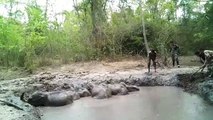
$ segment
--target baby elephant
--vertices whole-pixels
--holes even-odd
[[[128,90],[125,85],[121,84],[112,84],[114,85],[109,84],[108,86],[111,90],[112,91],[112,95],[127,95],[128,94]]]
[[[55,91],[53,92],[36,92],[31,95],[27,101],[24,100],[24,95],[25,93],[22,94],[20,98],[21,100],[30,104],[36,107],[39,106],[63,106],[69,104],[73,102],[73,98],[72,94],[69,94],[69,92],[65,92]]]
[[[94,85],[90,84],[88,87],[89,92],[90,92],[92,97],[97,99],[101,99],[110,98],[112,95],[111,89],[109,89],[107,85],[103,84],[99,85]]]

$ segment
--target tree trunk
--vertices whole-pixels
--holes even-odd
[[[105,11],[106,1],[104,0],[91,0],[90,2],[92,23],[93,28],[92,33],[92,38],[94,43],[94,47],[98,50],[101,49],[103,42],[102,24],[106,21],[106,13],[105,15],[106,9]]]
[[[47,19],[47,14],[48,10],[49,0],[46,0],[45,11],[44,15],[45,19],[46,21]]]
[[[147,40],[146,34],[145,23],[144,19],[143,8],[142,7],[143,7],[142,3],[143,5],[142,0],[140,1],[141,5],[141,10],[142,15],[141,13],[142,17],[141,15],[142,19],[142,25],[143,31],[144,41],[146,49],[147,55],[147,57],[150,50]]]

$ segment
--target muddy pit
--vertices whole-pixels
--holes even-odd
[[[190,94],[185,92],[180,88],[174,87],[141,87],[139,92],[137,92],[124,96],[115,96],[111,98],[102,100],[93,99],[88,97],[89,98],[83,98],[79,100],[74,102],[73,104],[62,107],[45,107],[39,109],[43,112],[42,120],[213,120],[213,106],[211,106],[207,103],[201,98],[199,96]]]
[[[166,117],[166,113],[174,114],[173,117],[168,117],[173,120],[177,120],[174,118],[185,119],[192,119],[194,114],[196,115],[200,113],[196,120],[209,120],[209,115],[213,114],[211,106],[205,103],[200,97],[183,92],[182,89],[166,87],[154,87],[148,88],[143,86],[175,86],[187,88],[193,92],[197,90],[197,88],[192,90],[194,86],[189,82],[180,81],[179,74],[189,75],[195,71],[197,67],[187,67],[168,69],[170,68],[160,69],[159,68],[157,73],[147,73],[146,71],[139,62],[126,64],[126,62],[122,63],[118,63],[107,64],[103,63],[81,64],[76,64],[72,66],[61,67],[61,69],[55,69],[57,70],[50,69],[27,78],[5,81],[0,82],[0,99],[4,99],[9,96],[20,96],[22,92],[27,92],[26,99],[35,91],[49,92],[60,91],[70,91],[78,93],[87,88],[88,83],[98,86],[103,85],[105,86],[123,83],[127,85],[134,85],[140,87],[140,92],[128,92],[125,96],[121,95],[110,95],[105,99],[99,100],[89,97],[80,97],[80,99],[76,99],[72,104],[62,107],[46,107],[39,110],[34,108],[30,111],[20,110],[1,104],[0,107],[1,112],[0,115],[0,119],[5,120],[12,120],[49,119],[54,120],[57,116],[53,117],[52,115],[60,114],[62,118],[57,119],[75,118],[77,120],[82,120],[88,117],[95,120],[102,119],[106,119],[106,115],[111,118],[107,120],[125,119],[130,118],[134,120],[142,119],[147,120],[160,120]],[[94,112],[101,112],[93,117]],[[182,108],[182,109],[174,111],[174,108]],[[20,107],[27,107],[21,104]],[[120,64],[124,65],[119,68]],[[164,111],[159,109],[167,109]],[[189,108],[189,111],[185,110]],[[200,108],[198,110],[194,108]],[[185,116],[181,116],[182,113]]]

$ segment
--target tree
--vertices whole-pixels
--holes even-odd
[[[145,24],[143,10],[143,4],[141,0],[140,2],[141,9],[142,17],[141,15],[142,19],[142,23],[143,31],[144,42],[146,47],[147,55],[148,56],[150,50],[147,40],[146,33]]]

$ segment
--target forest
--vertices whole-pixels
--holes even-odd
[[[159,55],[164,61],[169,55],[169,51],[168,47],[170,41],[174,41],[180,45],[181,55],[193,55],[195,50],[202,49],[209,49],[213,48],[213,0],[100,0],[72,0],[72,10],[65,10],[61,12],[50,12],[55,10],[55,5],[51,3],[51,0],[46,0],[44,5],[39,5],[36,0],[0,0],[0,7],[0,66],[7,67],[11,67],[15,66],[19,67],[23,67],[30,70],[43,66],[47,66],[58,62],[63,64],[66,63],[79,61],[98,60],[102,60],[106,58],[115,59],[118,57],[141,55],[146,57],[147,49],[153,48],[156,49]]]
[[[213,0],[0,0],[0,116],[0,120],[116,120],[213,120],[213,4]]]

